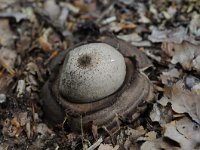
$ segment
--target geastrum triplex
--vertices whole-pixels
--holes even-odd
[[[43,87],[41,95],[42,96],[41,100],[45,115],[45,116],[49,121],[53,125],[62,123],[66,117],[68,123],[72,130],[79,131],[82,125],[84,129],[91,122],[98,127],[102,127],[103,126],[111,130],[116,128],[120,121],[116,118],[126,119],[134,121],[146,107],[146,102],[150,102],[153,98],[153,94],[152,85],[149,80],[144,74],[139,71],[152,65],[149,60],[141,51],[129,44],[119,39],[104,38],[94,42],[85,42],[77,45],[60,53],[59,56],[54,59],[50,66],[52,72],[50,77]]]

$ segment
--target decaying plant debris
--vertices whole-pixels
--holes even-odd
[[[31,0],[27,1],[13,0],[1,0],[0,5],[0,119],[0,149],[87,149],[91,150],[96,149],[102,150],[133,149],[138,149],[147,150],[151,148],[156,150],[163,149],[178,149],[182,150],[195,149],[199,150],[200,140],[199,134],[200,124],[199,116],[200,104],[199,92],[200,86],[200,55],[199,51],[200,45],[200,4],[199,0],[190,0],[186,1],[174,0],[162,0],[158,1],[152,0],[147,1],[121,0],[112,1],[86,0],[67,1],[49,0],[44,1],[40,0]],[[148,109],[144,112],[140,114],[139,118],[133,122],[126,120],[121,124],[119,129],[115,133],[111,132],[105,128],[99,130],[97,126],[91,123],[86,130],[81,127],[81,134],[71,131],[68,125],[68,118],[66,117],[64,123],[52,128],[45,120],[42,107],[39,102],[40,98],[41,89],[52,74],[51,70],[57,64],[52,64],[53,60],[58,59],[62,59],[64,50],[77,44],[83,41],[93,41],[99,39],[103,40],[103,37],[110,37],[116,41],[117,38],[124,40],[145,55],[149,57],[153,64],[152,68],[139,69],[140,73],[150,80],[154,87],[155,99],[151,104],[145,105]],[[123,54],[128,57],[132,55],[134,49],[131,48],[129,52]],[[145,61],[139,58],[139,65],[145,66]],[[112,42],[107,39],[106,42]],[[113,46],[121,46],[119,44]]]

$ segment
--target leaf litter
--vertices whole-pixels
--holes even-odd
[[[83,148],[112,150],[123,149],[143,150],[172,149],[182,150],[191,149],[199,149],[200,101],[199,97],[200,81],[199,77],[200,67],[200,37],[199,10],[200,4],[198,0],[185,1],[185,2],[177,0],[174,1],[166,0],[157,1],[153,0],[147,2],[141,1],[126,0],[108,1],[85,0],[71,1],[41,0],[37,1],[31,0],[27,2],[14,0],[8,1],[2,0],[0,3],[0,31],[1,35],[0,40],[0,149],[81,149]],[[61,52],[65,49],[84,40],[92,40],[105,35],[109,35],[114,38],[117,37],[126,41],[145,53],[152,61],[154,65],[145,72],[156,88],[155,92],[156,96],[155,100],[152,104],[148,105],[148,110],[141,115],[134,123],[124,122],[117,132],[113,133],[103,130],[98,130],[94,125],[89,132],[83,131],[82,135],[70,131],[65,123],[55,128],[50,127],[44,120],[42,109],[39,102],[39,96],[40,90],[44,83],[48,79],[49,73],[48,64]]]

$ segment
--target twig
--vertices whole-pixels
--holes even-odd
[[[104,17],[110,13],[113,8],[114,4],[115,3],[111,3],[108,7],[108,8],[105,9],[101,14],[96,21],[96,24],[99,24]]]
[[[84,136],[83,129],[82,118],[82,114],[81,117],[81,134],[82,138],[81,136],[82,144],[84,147]]]
[[[90,146],[87,150],[93,150],[97,148],[103,141],[102,137],[100,137],[94,144]]]

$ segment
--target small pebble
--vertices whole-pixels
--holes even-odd
[[[6,102],[6,95],[4,94],[0,94],[0,103],[2,103]]]
[[[200,83],[200,79],[197,78],[197,77],[190,75],[185,78],[185,83],[187,88],[192,89],[193,87],[194,86],[199,83]]]

